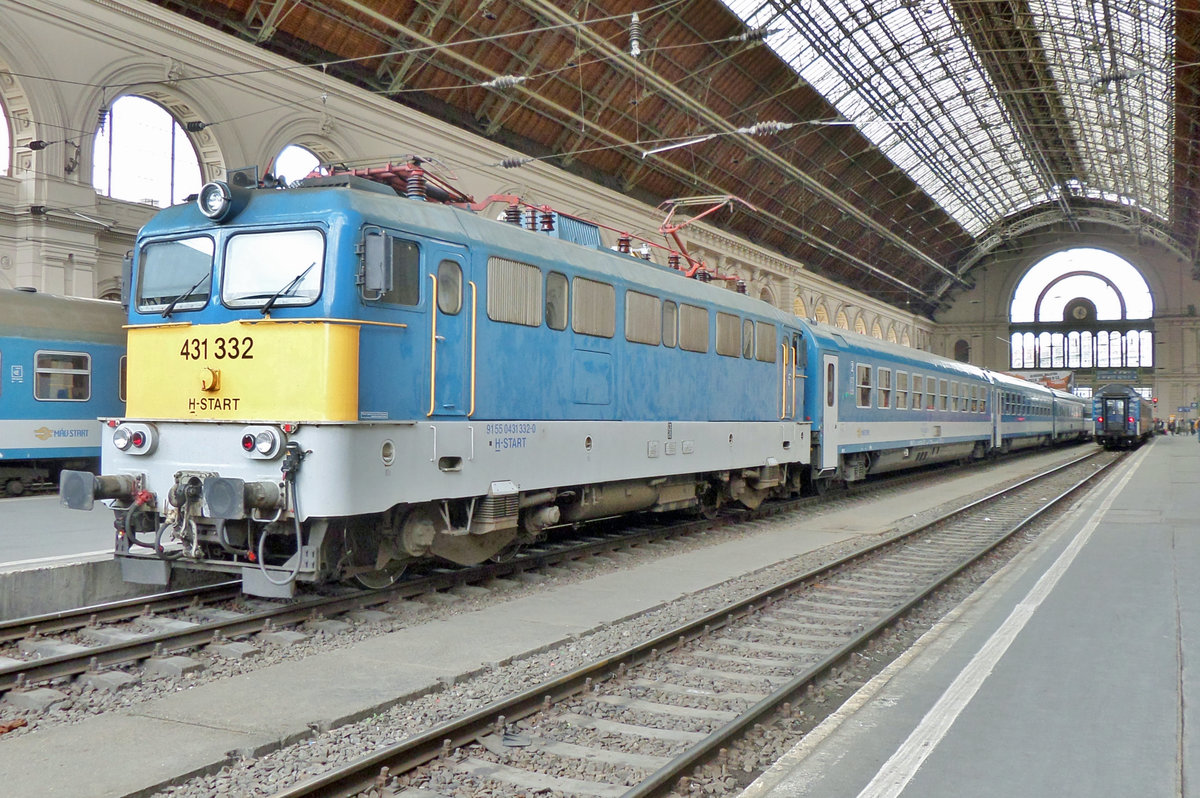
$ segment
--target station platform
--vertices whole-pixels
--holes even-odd
[[[1070,513],[920,639],[741,794],[739,798],[975,798],[1170,797],[1200,794],[1200,486],[1200,447],[1195,436],[1158,437],[1134,453]]]

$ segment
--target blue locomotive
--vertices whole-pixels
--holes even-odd
[[[0,495],[16,496],[35,486],[56,483],[60,469],[93,469],[99,464],[101,433],[98,417],[123,415],[124,313],[117,302],[61,297],[20,290],[0,290]]]
[[[1093,396],[1092,410],[1096,441],[1108,449],[1135,448],[1151,436],[1155,428],[1153,405],[1131,386],[1122,384],[1109,384],[1096,391]]]
[[[118,516],[117,555],[128,580],[166,584],[174,567],[239,573],[248,593],[290,596],[296,583],[352,579],[370,587],[389,584],[410,562],[432,558],[474,564],[540,538],[550,528],[628,512],[687,511],[710,514],[729,501],[753,508],[769,497],[861,479],[867,475],[941,460],[978,458],[1021,441],[1048,443],[1058,438],[1053,403],[1071,401],[1033,384],[1000,383],[987,371],[804,321],[744,295],[681,276],[681,271],[602,246],[599,228],[573,217],[511,204],[502,222],[471,211],[480,207],[411,166],[369,180],[357,175],[317,176],[280,191],[210,182],[194,202],[163,210],[141,231],[134,255],[130,303],[128,415],[106,436],[102,477],[70,472],[61,481],[64,504],[82,509],[107,499]],[[993,411],[1002,392],[1022,397],[1005,416]],[[1046,415],[1021,412],[1043,401]]]

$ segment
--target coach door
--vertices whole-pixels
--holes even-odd
[[[474,412],[475,388],[475,333],[478,304],[477,285],[468,272],[465,249],[440,242],[430,242],[426,248],[427,279],[433,297],[431,319],[430,351],[431,355],[428,417],[468,417]]]
[[[837,443],[840,437],[838,418],[838,359],[836,355],[823,354],[822,358],[823,377],[821,384],[823,388],[822,407],[822,427],[820,453],[820,466],[822,470],[836,468],[838,464]]]

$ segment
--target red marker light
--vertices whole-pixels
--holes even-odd
[[[255,436],[249,433],[244,435],[241,440],[241,445],[246,452],[252,452],[255,448]]]
[[[131,437],[131,442],[134,448],[142,448],[146,443],[146,436],[144,432],[140,431],[134,431]]]

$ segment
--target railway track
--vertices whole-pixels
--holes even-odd
[[[436,567],[412,576],[384,591],[370,591],[335,588],[332,595],[308,594],[294,600],[241,600],[240,583],[233,581],[0,622],[0,694],[114,669],[137,667],[152,661],[216,645],[268,635],[318,619],[329,619],[401,600],[539,571],[572,561],[702,532],[721,525],[780,515],[815,506],[829,506],[840,501],[858,501],[878,492],[901,489],[947,472],[946,466],[879,480],[843,493],[773,502],[754,510],[729,510],[716,520],[699,519],[633,526],[594,524],[586,535],[526,547],[505,560],[472,567]]]
[[[285,790],[277,797],[344,796],[414,787],[433,797],[439,784],[454,784],[454,796],[536,793],[629,798],[664,795],[702,773],[705,765],[721,770],[721,758],[742,734],[767,720],[953,578],[1052,509],[1058,508],[1120,458],[1097,452],[1001,491],[913,530],[901,533],[648,640]]]

